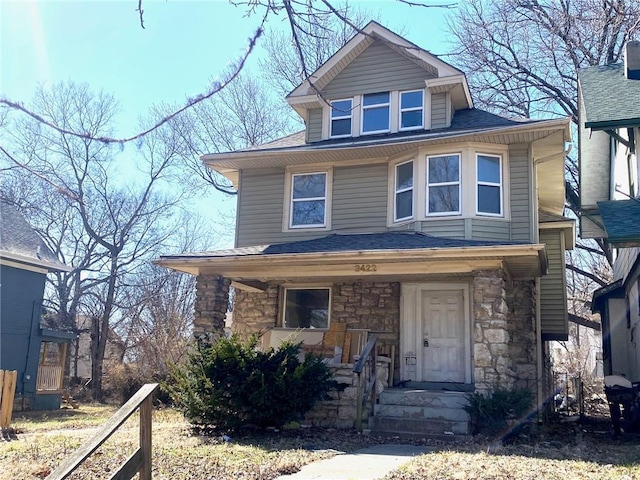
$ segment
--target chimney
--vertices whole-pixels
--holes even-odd
[[[625,54],[625,75],[627,79],[634,80],[640,80],[640,41],[630,41],[626,43]]]

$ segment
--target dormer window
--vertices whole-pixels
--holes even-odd
[[[362,98],[362,134],[386,133],[390,130],[390,92],[380,92],[382,93],[365,94]]]
[[[342,100],[338,100],[331,102],[331,131],[330,136],[333,138],[338,137],[351,136],[352,132],[352,99],[346,99]]]
[[[400,92],[400,105],[399,114],[400,112],[399,124],[400,130],[410,130],[423,128],[423,114],[424,94],[424,90],[416,90],[412,91]]]

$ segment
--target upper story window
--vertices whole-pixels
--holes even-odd
[[[347,99],[343,100],[331,101],[331,118],[330,127],[331,129],[330,136],[334,137],[351,136],[352,132],[352,99]]]
[[[288,328],[316,328],[325,329],[329,327],[330,305],[331,288],[286,288],[284,295],[283,327]]]
[[[366,94],[362,96],[362,133],[367,134],[388,132],[390,129],[390,92],[380,92],[382,93]]]
[[[500,156],[481,154],[477,154],[477,213],[480,214],[502,216],[502,160]]]
[[[423,112],[424,94],[423,90],[416,90],[414,91],[400,92],[399,126],[399,130],[409,130],[423,128]]]
[[[311,173],[291,174],[291,193],[290,216],[289,228],[305,228],[326,227],[327,199],[327,172],[315,172]]]
[[[414,161],[408,161],[395,166],[395,184],[394,201],[395,205],[394,210],[394,221],[402,221],[413,217],[413,203],[414,165]]]
[[[450,154],[452,155],[432,156],[427,157],[427,176],[426,180],[427,188],[427,215],[447,215],[460,213],[460,154]]]

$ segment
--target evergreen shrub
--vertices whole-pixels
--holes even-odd
[[[529,411],[533,403],[533,393],[527,389],[515,389],[511,390],[497,389],[488,394],[471,393],[466,396],[467,404],[464,408],[470,417],[473,434],[485,434],[492,437],[502,434],[506,435],[510,428],[510,424],[522,419]]]
[[[183,367],[174,366],[171,370],[170,379],[164,385],[176,407],[181,410],[193,426],[201,429],[215,431],[233,431],[245,426],[264,427],[279,427],[289,422],[302,420],[305,414],[319,401],[327,398],[328,392],[337,387],[329,367],[318,356],[308,353],[300,360],[300,344],[285,342],[276,349],[270,348],[264,352],[257,349],[257,336],[243,341],[235,335],[228,338],[222,338],[211,344],[198,344]]]

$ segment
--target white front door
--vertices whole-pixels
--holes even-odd
[[[464,284],[403,284],[403,307],[401,332],[402,354],[402,379],[426,382],[447,382],[470,383],[470,360],[469,349],[470,341],[468,295],[468,287]]]

